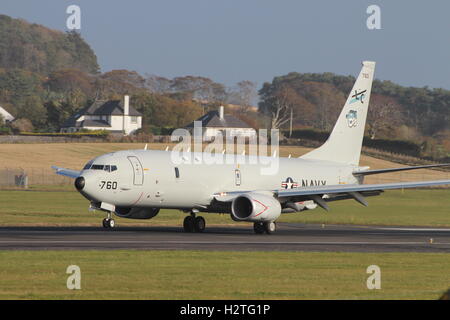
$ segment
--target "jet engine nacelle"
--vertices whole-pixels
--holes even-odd
[[[150,219],[154,217],[158,214],[160,209],[158,208],[132,208],[120,207],[116,207],[115,212],[116,215],[120,217],[132,219]]]
[[[237,221],[249,221],[253,222],[264,221],[273,221],[277,219],[281,214],[281,206],[278,200],[273,197],[274,196],[269,195],[254,193],[250,193],[248,194],[244,194],[237,197],[233,200],[231,206],[232,210],[232,218]]]

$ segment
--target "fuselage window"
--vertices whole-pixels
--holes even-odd
[[[111,172],[116,171],[117,170],[117,166],[113,165],[111,167]]]
[[[177,179],[180,178],[180,175],[178,167],[175,167],[175,175]]]
[[[105,165],[104,167],[104,171],[110,172],[110,165]]]

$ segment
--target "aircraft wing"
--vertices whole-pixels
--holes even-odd
[[[52,167],[55,171],[55,173],[61,175],[66,176],[72,178],[76,178],[80,176],[80,171],[73,170],[69,169],[61,168],[56,166],[52,166]]]
[[[349,199],[353,199],[365,206],[368,205],[364,197],[367,196],[375,196],[381,194],[384,190],[414,188],[427,187],[442,185],[450,185],[450,180],[435,180],[433,181],[408,182],[377,184],[344,184],[306,187],[287,189],[283,189],[268,191],[250,191],[226,192],[215,194],[214,197],[217,201],[224,202],[231,202],[235,198],[245,193],[260,192],[269,192],[273,194],[278,198],[291,198],[292,200],[299,201],[313,200],[321,207],[326,210],[330,210],[326,202]]]
[[[437,164],[427,165],[413,166],[397,168],[381,169],[372,170],[368,170],[354,171],[353,174],[355,176],[362,176],[369,175],[386,173],[390,173],[399,171],[414,170],[428,168],[432,168],[450,166],[450,163],[446,163],[444,164]]]
[[[450,180],[437,180],[433,181],[411,182],[378,184],[356,184],[340,185],[318,186],[289,189],[282,189],[275,192],[279,199],[289,197],[304,200],[314,200],[318,205],[327,210],[329,209],[325,202],[329,201],[353,198],[360,203],[366,206],[368,205],[364,198],[365,195],[377,195],[385,190],[395,189],[414,188],[435,186],[442,185],[450,185]]]

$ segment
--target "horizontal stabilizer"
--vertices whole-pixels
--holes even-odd
[[[372,175],[375,174],[390,173],[399,171],[416,170],[418,169],[433,168],[441,167],[450,166],[450,162],[445,164],[437,164],[429,165],[413,166],[398,168],[381,169],[373,170],[369,170],[357,171],[353,172],[353,175],[358,176]]]

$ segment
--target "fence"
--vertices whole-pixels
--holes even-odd
[[[109,136],[103,137],[78,136],[74,137],[60,136],[31,136],[9,135],[0,136],[0,144],[30,144],[34,143],[38,144],[47,143],[94,143],[117,142],[142,142],[153,143],[151,142],[169,143],[171,137],[164,135],[150,135],[142,134],[134,136],[125,136],[118,134],[110,134]]]
[[[54,170],[41,168],[4,168],[0,170],[0,188],[27,188],[30,186],[53,186],[60,185],[60,186],[73,184],[73,179],[59,175],[55,174]]]

